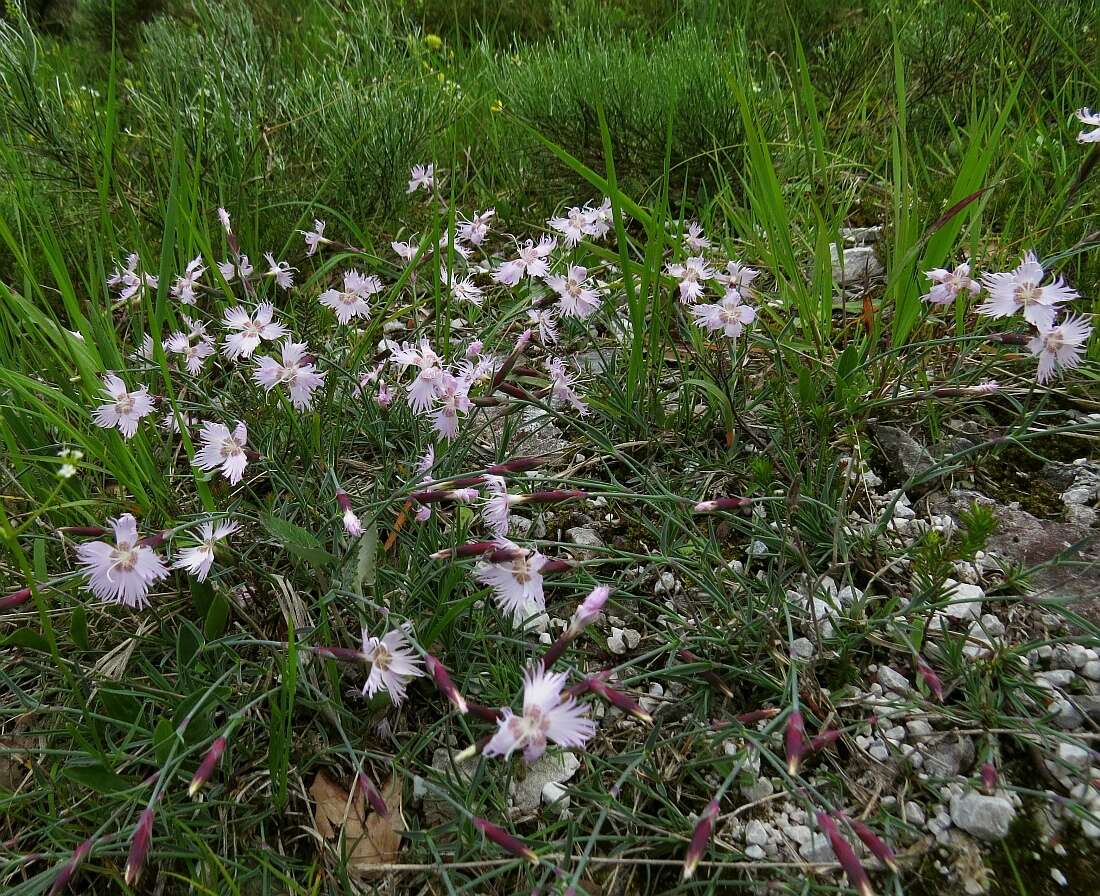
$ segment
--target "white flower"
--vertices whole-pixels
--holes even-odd
[[[690,307],[691,313],[696,317],[696,323],[710,331],[722,331],[726,337],[735,339],[741,335],[744,327],[755,319],[756,313],[754,307],[742,303],[741,294],[737,291],[731,288],[718,304],[701,304]]]
[[[133,392],[129,392],[124,382],[112,373],[104,377],[104,390],[111,400],[98,407],[93,413],[93,420],[96,425],[105,428],[117,427],[124,438],[129,439],[135,434],[140,420],[153,412],[153,400],[144,386]]]
[[[312,256],[318,251],[318,247],[323,244],[328,244],[332,241],[322,237],[326,226],[326,222],[319,219],[314,219],[314,229],[308,232],[304,231],[297,231],[303,236],[307,249],[306,253],[307,257]]]
[[[612,204],[610,198],[605,198],[599,207],[593,208],[586,207],[587,226],[586,233],[596,239],[603,239],[609,232],[612,226]]]
[[[240,357],[249,358],[262,341],[273,341],[287,335],[289,331],[282,325],[274,321],[275,307],[269,303],[262,303],[252,316],[240,306],[227,309],[224,314],[225,327],[239,331],[227,336],[224,341],[223,353],[232,361]]]
[[[201,469],[208,470],[219,468],[232,485],[238,484],[242,477],[248,461],[245,449],[247,441],[247,429],[244,422],[239,421],[232,433],[224,424],[209,422],[204,423],[200,433],[202,447],[195,453],[195,465]]]
[[[934,285],[922,298],[932,304],[937,305],[946,305],[954,302],[959,292],[968,291],[973,296],[977,295],[981,288],[980,284],[970,277],[970,265],[966,263],[960,263],[953,271],[942,268],[934,269],[926,272],[926,276],[931,280]]]
[[[237,530],[240,526],[235,522],[222,522],[216,527],[208,521],[201,524],[198,544],[180,550],[178,558],[173,564],[173,568],[185,570],[199,581],[205,581],[208,576],[214,560],[216,544]]]
[[[480,562],[475,570],[475,578],[492,589],[497,603],[504,612],[511,615],[515,625],[520,626],[529,618],[545,611],[545,601],[543,587],[543,578],[540,571],[547,562],[547,558],[537,551],[526,550],[503,538],[498,538],[501,548],[513,551],[515,555],[514,559],[498,562]]]
[[[697,221],[693,221],[689,223],[682,240],[686,246],[694,252],[698,252],[711,246],[711,241],[704,236],[701,225]]]
[[[1033,252],[1027,252],[1022,263],[1014,272],[985,274],[982,279],[983,284],[989,292],[989,299],[977,308],[978,313],[995,318],[1008,317],[1022,310],[1025,319],[1038,329],[1051,329],[1059,306],[1078,297],[1078,293],[1058,278],[1046,286],[1040,286],[1046,273]]]
[[[697,300],[702,294],[705,281],[716,277],[716,273],[702,257],[694,256],[688,258],[681,264],[669,264],[666,269],[667,273],[679,281],[680,302],[689,304]]]
[[[546,277],[544,282],[560,296],[558,305],[563,316],[584,319],[588,317],[599,308],[600,298],[599,291],[588,286],[586,282],[588,274],[586,267],[575,265],[571,265],[566,276],[554,275]]]
[[[264,256],[269,265],[269,269],[266,275],[273,277],[278,285],[284,289],[290,289],[293,285],[293,274],[297,269],[291,267],[288,262],[275,260],[272,253],[265,251]]]
[[[387,692],[393,705],[398,705],[405,699],[407,685],[413,678],[425,675],[420,658],[413,652],[405,630],[393,629],[381,639],[370,637],[364,628],[362,654],[371,664],[371,669],[362,691],[363,695],[370,698],[381,691]]]
[[[407,193],[411,194],[421,188],[430,191],[433,189],[435,181],[434,168],[434,163],[429,163],[425,165],[421,164],[414,165],[411,171],[410,179],[408,185]]]
[[[523,714],[517,717],[510,708],[505,708],[498,722],[498,729],[483,750],[486,756],[510,756],[515,750],[522,750],[526,763],[532,763],[544,753],[549,740],[563,747],[581,747],[595,734],[595,723],[584,716],[585,707],[570,695],[562,697],[568,674],[546,672],[541,664],[524,674]]]
[[[199,279],[205,272],[205,268],[202,263],[202,255],[196,257],[189,262],[183,275],[179,276],[170,289],[170,294],[183,304],[190,305],[196,303],[196,288]]]
[[[217,209],[217,213],[220,223],[228,235],[231,231],[231,223],[229,214],[225,208],[220,207]]]
[[[281,383],[287,386],[292,405],[299,411],[309,410],[312,400],[312,391],[323,384],[326,374],[316,372],[314,365],[303,361],[306,351],[306,344],[292,342],[288,337],[281,346],[282,364],[267,356],[259,358],[253,377],[268,392]]]
[[[139,256],[135,253],[131,253],[127,258],[125,265],[118,268],[109,276],[106,284],[110,287],[117,287],[119,291],[119,300],[127,301],[134,297],[143,285],[149,289],[154,290],[158,287],[158,277],[145,273],[138,274]]]
[[[751,283],[759,276],[760,272],[753,268],[742,265],[737,261],[729,260],[724,270],[715,274],[715,280],[728,289],[735,289],[747,298],[752,292]]]
[[[110,522],[115,534],[115,544],[96,542],[81,544],[75,550],[88,586],[96,597],[140,609],[148,605],[148,592],[153,583],[167,577],[168,569],[152,548],[139,544],[135,517],[127,513]]]
[[[547,362],[551,391],[550,396],[552,404],[566,403],[571,405],[582,415],[587,415],[589,411],[588,407],[579,397],[573,387],[575,383],[575,377],[568,372],[563,361],[556,358],[550,358]]]
[[[1039,327],[1039,334],[1031,339],[1027,346],[1030,352],[1039,358],[1037,377],[1039,383],[1046,383],[1058,369],[1071,369],[1080,365],[1086,345],[1093,329],[1084,317],[1070,314],[1060,323],[1049,328]]]
[[[1089,126],[1095,129],[1088,131],[1081,131],[1077,137],[1078,143],[1083,143],[1100,142],[1100,113],[1094,113],[1086,107],[1076,111],[1075,115],[1081,123]]]
[[[321,294],[319,298],[320,303],[334,311],[339,322],[346,325],[354,318],[360,317],[366,320],[370,318],[370,307],[367,299],[382,290],[383,286],[379,278],[373,275],[365,276],[354,269],[345,273],[343,279],[343,290],[330,289]]]
[[[547,258],[556,247],[556,240],[544,235],[536,245],[530,238],[520,247],[517,258],[500,265],[492,276],[497,282],[510,286],[516,286],[525,275],[529,278],[540,278],[546,276],[549,270]]]
[[[506,480],[498,475],[485,475],[484,480],[491,495],[482,502],[481,515],[487,529],[497,537],[504,537],[508,534],[511,504],[507,490]]]
[[[532,308],[527,311],[530,325],[538,330],[540,340],[544,346],[552,345],[557,342],[559,336],[557,328],[557,319],[553,309],[540,310]]]
[[[397,241],[393,241],[390,246],[398,256],[407,263],[412,261],[418,251],[419,243],[412,241],[407,242]]]
[[[572,249],[592,229],[588,214],[585,209],[575,207],[568,210],[565,216],[552,218],[547,222],[550,228],[562,234],[565,244]]]
[[[192,375],[196,375],[201,371],[206,358],[215,353],[213,340],[208,337],[200,338],[198,342],[191,343],[192,334],[178,332],[171,335],[165,344],[165,348],[170,352],[183,355],[187,370]]]
[[[218,268],[223,278],[228,282],[232,282],[235,277],[239,275],[243,279],[247,278],[254,272],[254,268],[250,262],[247,255],[242,254],[239,258],[238,262],[235,266],[234,261],[228,260],[218,263]]]
[[[68,479],[76,475],[78,471],[75,463],[83,458],[83,452],[76,449],[70,449],[66,448],[58,452],[57,456],[65,461],[58,469],[57,474],[61,479]]]
[[[483,212],[475,215],[469,220],[463,220],[459,222],[458,234],[460,238],[475,246],[479,246],[489,232],[489,222],[495,214],[495,209],[491,208]]]

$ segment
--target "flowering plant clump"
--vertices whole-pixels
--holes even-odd
[[[94,762],[61,777],[117,799],[105,821],[26,861],[56,893],[128,849],[120,874],[129,886],[173,864],[172,832],[205,813],[228,818],[262,790],[264,837],[307,824],[319,849],[362,874],[447,866],[441,857],[402,864],[397,853],[429,845],[465,871],[465,851],[490,848],[515,861],[517,880],[574,893],[586,868],[629,863],[632,851],[605,850],[617,827],[655,837],[653,855],[685,880],[723,871],[707,854],[735,849],[774,872],[799,861],[865,895],[879,875],[905,875],[907,860],[890,845],[925,815],[848,778],[855,763],[949,781],[943,815],[963,831],[1014,812],[993,732],[1009,730],[979,676],[1030,670],[979,584],[1023,590],[1012,565],[985,552],[996,525],[982,503],[933,512],[909,503],[987,448],[1029,440],[1046,411],[1019,410],[1088,374],[1092,318],[1064,254],[1027,251],[1017,265],[974,239],[969,259],[945,261],[950,248],[931,244],[919,270],[914,250],[885,288],[911,300],[914,322],[904,339],[883,339],[886,301],[867,287],[852,319],[847,284],[831,283],[828,251],[810,267],[748,235],[765,205],[751,186],[751,213],[693,220],[629,201],[612,175],[587,177],[602,192],[509,233],[506,206],[467,202],[459,167],[418,162],[395,190],[411,210],[403,227],[365,238],[336,208],[307,207],[281,253],[236,225],[254,210],[212,207],[159,250],[131,254],[95,286],[109,297],[95,332],[50,331],[51,351],[68,361],[80,402],[51,385],[48,369],[2,381],[15,399],[51,392],[34,410],[51,438],[18,446],[10,478],[28,477],[29,456],[51,464],[42,506],[3,528],[19,579],[0,605],[42,625],[11,636],[10,647],[50,657],[75,688],[94,688]],[[958,409],[981,408],[983,424],[955,451],[907,450],[894,465],[895,490],[882,493],[865,432],[909,445],[883,417],[896,406],[929,408],[939,427]],[[1005,704],[1073,731],[1085,720],[1057,675]],[[1094,520],[1100,477],[1086,461],[1067,471],[1067,527]],[[953,730],[980,730],[985,725],[979,792],[964,765],[930,749]],[[1085,788],[1090,752],[1042,766],[1080,806],[1100,807]],[[62,653],[52,619],[65,612],[73,645],[91,654],[103,633],[125,631],[128,648],[104,650],[91,665]],[[172,654],[157,663],[133,651],[160,629],[172,631]],[[1100,652],[1083,646],[1062,661],[1100,681]],[[533,822],[550,816],[579,825],[567,839]],[[281,855],[303,848],[298,833],[268,850]],[[452,841],[423,840],[447,824]]]

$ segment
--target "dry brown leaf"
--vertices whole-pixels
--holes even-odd
[[[400,850],[401,833],[407,829],[402,814],[402,789],[400,780],[395,776],[391,776],[382,794],[389,811],[388,815],[381,816],[373,812],[367,812],[363,792],[357,788],[349,801],[349,792],[322,770],[317,773],[310,787],[310,793],[316,804],[314,820],[317,831],[327,839],[336,838],[342,829],[344,836],[349,870],[363,874],[371,874],[378,865],[391,863],[397,860]]]

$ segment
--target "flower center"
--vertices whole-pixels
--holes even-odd
[[[125,572],[129,572],[133,570],[136,565],[138,558],[138,552],[135,545],[128,542],[119,542],[112,551],[111,556],[111,568]]]
[[[128,393],[116,401],[115,407],[118,414],[123,415],[129,415],[134,409],[135,401]]]
[[[532,571],[527,557],[523,556],[513,560],[512,565],[512,574],[518,584],[525,585],[532,579]]]
[[[1027,306],[1037,303],[1041,295],[1041,291],[1037,283],[1029,282],[1025,282],[1018,285],[1015,290],[1014,296],[1016,300],[1020,305]]]

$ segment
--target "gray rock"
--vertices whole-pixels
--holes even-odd
[[[985,595],[984,590],[978,585],[958,582],[952,579],[947,579],[944,584],[945,595],[950,602],[944,609],[944,613],[951,618],[963,622],[970,622],[980,619]]]
[[[953,799],[951,803],[951,818],[955,825],[973,836],[986,841],[1002,840],[1008,833],[1016,811],[1009,799],[999,796],[991,796],[971,791]]]
[[[949,735],[943,736],[924,748],[924,769],[930,776],[940,778],[951,778],[967,772],[973,765],[976,753],[973,741],[970,737],[963,735]]]
[[[890,667],[882,664],[878,669],[876,674],[878,681],[882,686],[884,690],[903,694],[911,690],[911,684],[907,678]]]
[[[882,277],[884,269],[872,246],[860,246],[844,249],[842,253],[838,252],[836,244],[830,246],[832,261],[832,280],[843,287],[859,286]]]
[[[745,842],[748,844],[755,844],[760,846],[764,846],[770,842],[771,836],[767,827],[760,820],[753,819],[748,822],[745,829]]]
[[[856,246],[868,246],[880,241],[883,229],[881,225],[876,226],[844,228],[839,228],[839,236],[844,240],[847,245]]]
[[[529,812],[537,809],[541,802],[544,789],[548,784],[561,784],[571,779],[580,766],[580,760],[571,752],[548,752],[526,768],[526,774],[522,781],[514,780],[511,789],[513,811],[517,813]]]
[[[604,543],[594,528],[583,526],[570,528],[565,532],[572,543],[582,548],[598,549],[605,547]],[[580,551],[576,553],[586,556],[591,556],[592,551]]]
[[[800,845],[798,852],[805,861],[812,863],[830,863],[835,861],[835,856],[827,837],[823,834],[814,832],[808,841]]]
[[[896,476],[908,480],[925,475],[936,463],[929,452],[912,436],[901,428],[888,425],[874,425],[871,430],[872,435],[881,450],[886,461]],[[925,488],[933,484],[929,482],[923,484]]]
[[[434,751],[432,757],[432,769],[441,776],[452,782],[452,789],[465,790],[476,772],[480,759],[476,755],[459,762],[454,761],[455,754],[444,747]],[[435,795],[433,789],[427,788],[423,800],[425,820],[432,826],[445,824],[454,817],[455,811],[449,802]],[[460,787],[454,788],[456,782]]]
[[[790,652],[793,657],[804,660],[808,660],[812,659],[815,653],[815,648],[812,641],[804,637],[796,639],[791,643]],[[1100,668],[1100,661],[1096,665]]]

